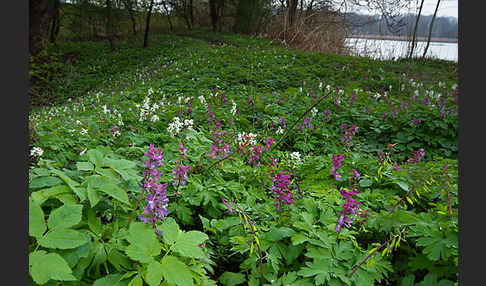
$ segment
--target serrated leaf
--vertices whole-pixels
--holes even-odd
[[[300,276],[307,277],[314,277],[316,284],[317,285],[324,284],[325,281],[330,279],[329,271],[330,261],[328,260],[314,260],[312,263],[307,261],[306,266],[307,267],[303,267],[296,273]]]
[[[231,286],[238,285],[246,281],[245,276],[245,275],[241,273],[238,273],[230,272],[227,271],[223,273],[218,279],[223,285],[227,286]]]
[[[48,219],[47,224],[50,230],[72,227],[80,222],[82,217],[82,212],[83,206],[78,204],[76,205],[71,204],[69,205],[64,205],[56,209],[51,212]]]
[[[291,238],[292,245],[297,245],[309,240],[308,236],[303,233],[298,232],[300,233],[295,233]]]
[[[169,217],[163,222],[161,229],[163,239],[166,244],[171,245],[176,242],[176,241],[181,233],[179,227],[177,223],[173,218]]]
[[[161,261],[161,268],[163,272],[163,276],[165,280],[169,283],[174,284],[178,286],[192,286],[193,284],[192,275],[188,267],[182,262],[177,258],[173,256],[165,256]]]
[[[155,261],[152,261],[147,267],[147,273],[145,279],[147,283],[151,286],[159,286],[163,278],[163,271],[162,266],[159,262]]]
[[[205,255],[202,249],[199,245],[203,243],[204,241],[208,239],[208,236],[204,233],[197,231],[191,231],[181,234],[175,243],[174,250],[184,256],[194,258],[201,258],[205,256]]]
[[[41,285],[47,283],[50,279],[62,281],[74,281],[78,279],[72,275],[72,271],[68,264],[59,254],[55,253],[48,253],[43,250],[39,250],[41,251],[36,251],[29,254],[29,272],[33,279],[36,283]]]
[[[37,239],[41,238],[44,233],[47,229],[44,216],[41,206],[31,199],[29,201],[29,235],[37,238]]]
[[[43,238],[39,240],[39,244],[44,247],[50,248],[65,249],[69,249],[78,247],[88,242],[86,235],[78,231],[70,229],[57,229],[48,232]]]

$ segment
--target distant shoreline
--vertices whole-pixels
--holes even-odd
[[[359,38],[366,39],[387,40],[408,41],[412,40],[410,38],[403,36],[380,35],[350,35],[346,38]],[[431,37],[431,42],[441,42],[454,43],[458,43],[458,39],[456,38],[443,38]],[[427,37],[417,37],[417,41],[427,41]]]

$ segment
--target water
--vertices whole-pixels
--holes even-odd
[[[374,58],[383,59],[402,58],[407,56],[409,43],[408,41],[386,40],[351,38],[346,38],[346,44],[353,49],[354,54],[361,56],[368,56]],[[458,43],[430,42],[426,57],[429,57],[458,62]],[[415,55],[421,57],[426,46],[426,42],[421,41],[417,43]]]

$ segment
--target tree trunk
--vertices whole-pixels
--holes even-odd
[[[192,28],[194,25],[194,19],[193,4],[193,0],[190,0],[189,3],[189,14],[191,26]]]
[[[113,30],[112,17],[111,0],[106,0],[106,11],[107,15],[106,28],[106,36],[110,46],[110,50],[112,53],[115,49],[114,41],[113,36]]]
[[[45,44],[48,40],[49,36],[49,30],[50,22],[54,13],[55,0],[29,0],[29,51],[31,55],[36,55],[44,48]]]
[[[429,29],[429,33],[426,46],[424,50],[424,52],[422,58],[424,59],[426,55],[430,42],[432,33],[433,25],[435,20],[439,5],[441,0],[438,0],[430,25]]]
[[[135,18],[134,13],[132,2],[132,0],[125,0],[124,3],[127,8],[130,18],[130,19],[132,23],[132,31],[134,36],[136,36],[137,33],[136,28],[136,22]]]
[[[216,32],[217,28],[218,18],[217,12],[216,3],[217,0],[209,0],[209,9],[212,27],[214,32]]]
[[[420,17],[421,15],[422,7],[423,9],[424,0],[421,0],[421,4],[419,10],[415,24],[414,30],[412,38],[411,48],[410,51],[409,58],[412,58],[414,50],[416,43],[416,34]]]
[[[293,24],[295,19],[298,5],[298,0],[289,0],[287,1],[288,9],[288,20],[289,28]]]
[[[51,43],[54,43],[59,32],[60,25],[59,10],[60,0],[55,0],[54,6],[53,10],[54,9],[53,15],[51,21],[50,31],[50,35],[49,39]]]
[[[149,10],[147,15],[146,22],[144,38],[143,46],[145,49],[148,45],[148,37],[150,25],[150,20],[152,12],[154,1],[155,0],[151,0],[150,3]]]
[[[161,2],[167,14],[167,17],[169,25],[170,32],[172,32],[173,31],[173,27],[170,15],[170,13],[166,5],[166,1],[163,1]]]

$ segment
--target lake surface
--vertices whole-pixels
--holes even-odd
[[[368,39],[358,38],[347,38],[345,43],[352,49],[355,55],[364,56],[381,59],[388,59],[406,57],[408,51],[409,41],[387,40]],[[458,43],[430,42],[430,43],[426,57],[432,57],[457,62],[458,58]],[[414,54],[421,57],[427,42],[421,41],[417,43]]]

